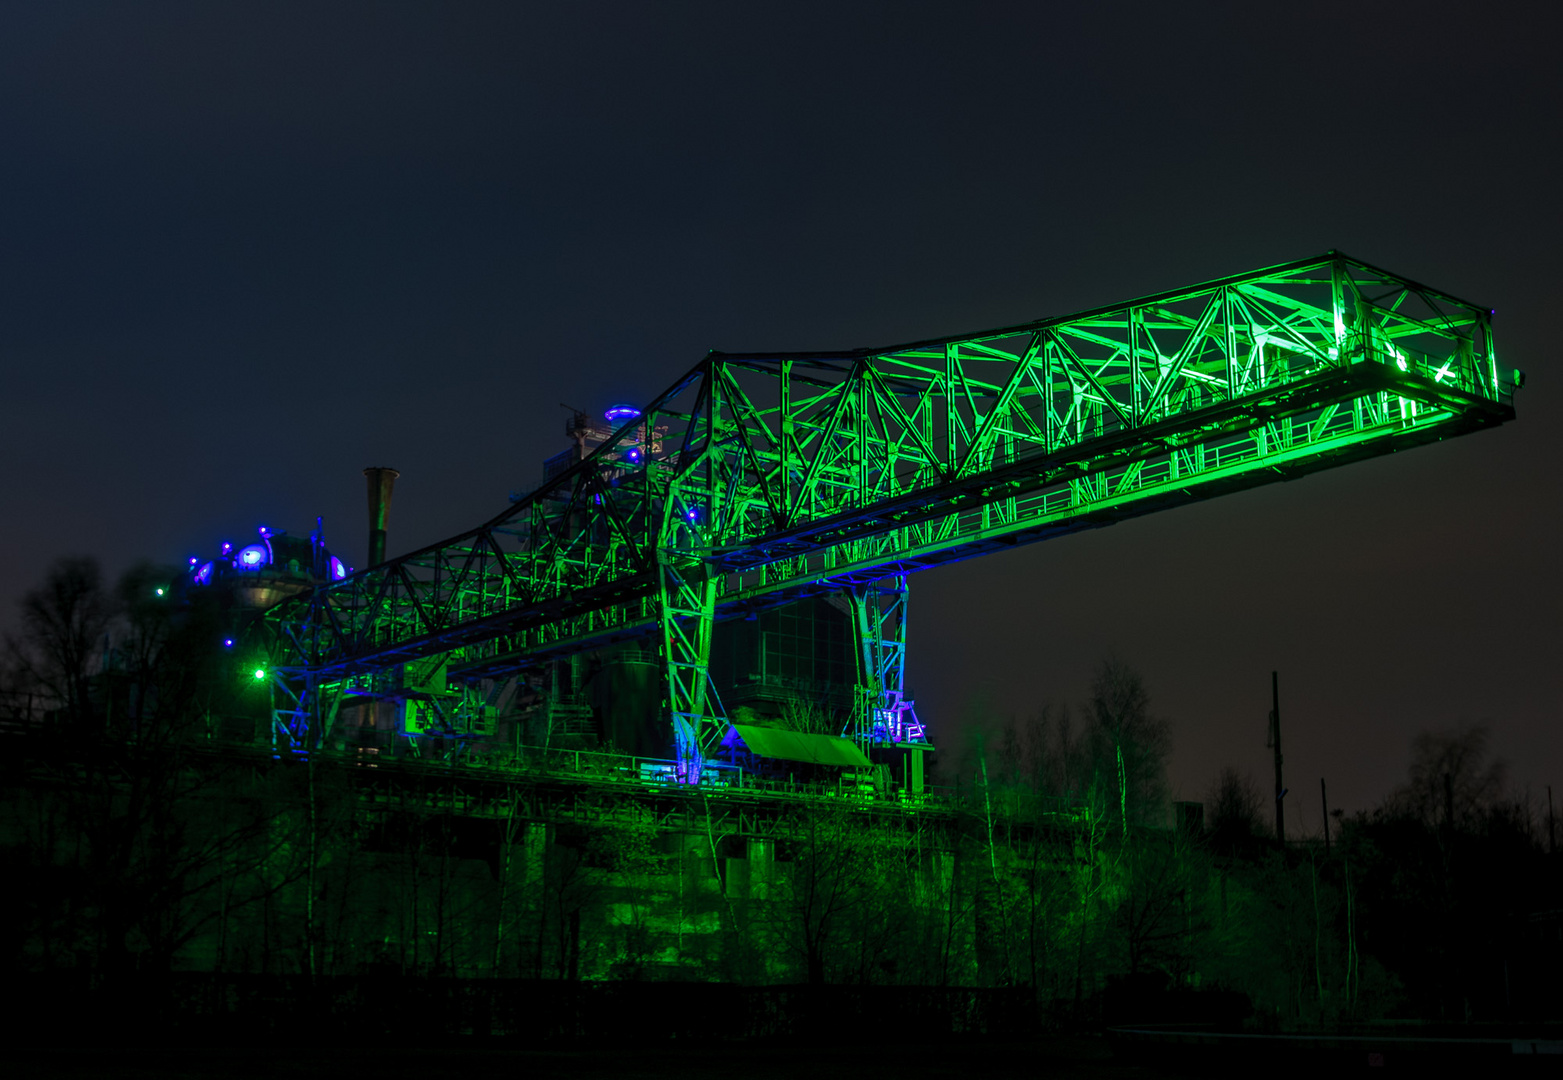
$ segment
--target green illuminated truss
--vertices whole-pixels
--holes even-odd
[[[498,677],[569,653],[643,635],[659,635],[667,665],[668,713],[684,757],[699,756],[726,728],[707,673],[712,621],[811,595],[841,590],[855,597],[868,709],[900,707],[901,638],[879,626],[905,600],[904,575],[922,569],[1457,435],[1513,419],[1512,382],[1500,375],[1486,310],[1336,253],[1062,318],[885,349],[783,354],[713,352],[590,455],[473,531],[330,584],[271,613],[279,666],[315,686],[337,685],[418,657],[447,652],[452,680]]]

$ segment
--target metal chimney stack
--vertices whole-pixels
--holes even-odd
[[[363,470],[367,480],[369,519],[368,567],[377,566],[385,561],[386,527],[395,479],[399,478],[399,470],[387,467],[370,467]]]

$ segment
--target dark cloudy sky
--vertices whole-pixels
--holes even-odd
[[[915,581],[911,685],[936,731],[976,704],[1004,715],[1083,696],[1093,664],[1112,651],[1140,669],[1175,732],[1174,785],[1195,798],[1227,761],[1265,777],[1269,671],[1281,669],[1289,774],[1301,826],[1318,826],[1317,777],[1349,809],[1373,804],[1402,776],[1415,731],[1486,720],[1519,788],[1563,782],[1559,612],[1560,383],[1545,330],[1562,293],[1559,23],[1552,4],[934,4],[12,3],[0,8],[0,602],[6,613],[59,553],[91,552],[113,572],[142,557],[177,562],[264,523],[302,533],[323,513],[332,546],[364,558],[363,465],[400,467],[391,552],[438,540],[486,519],[562,445],[560,401],[587,408],[652,397],[711,348],[780,350],[886,344],[1062,313],[1336,248],[1493,307],[1502,357],[1532,375],[1511,427],[932,573]]]

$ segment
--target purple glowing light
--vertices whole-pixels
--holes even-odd
[[[213,563],[207,562],[194,571],[192,575],[193,582],[198,585],[206,585],[210,584],[213,572]]]
[[[641,458],[641,454],[639,449],[632,448],[627,453],[627,459],[632,462],[639,462]]]
[[[268,548],[262,544],[248,545],[239,551],[237,557],[237,562],[241,569],[258,569],[264,566],[270,561]]]
[[[335,556],[329,557],[329,569],[332,580],[343,580],[347,575],[347,571],[341,560]]]
[[[234,642],[232,638],[226,638],[223,642],[224,647],[229,648],[233,646]]]
[[[638,408],[632,405],[620,403],[609,406],[604,415],[606,420],[616,425],[625,423],[631,420],[639,418],[642,414]]]

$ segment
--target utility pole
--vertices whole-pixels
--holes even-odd
[[[1331,843],[1329,821],[1329,812],[1325,779],[1321,777],[1320,783],[1321,787],[1321,800],[1323,812],[1324,838],[1327,857],[1330,853]]]
[[[1284,846],[1286,840],[1285,835],[1283,800],[1286,790],[1283,784],[1282,757],[1278,688],[1278,672],[1272,670],[1272,709],[1270,713],[1270,735],[1269,744],[1274,750],[1276,833],[1278,841]]]
[[[1555,853],[1555,839],[1554,816],[1552,793],[1552,789],[1550,784],[1547,785],[1548,807],[1548,850],[1549,854]]]

